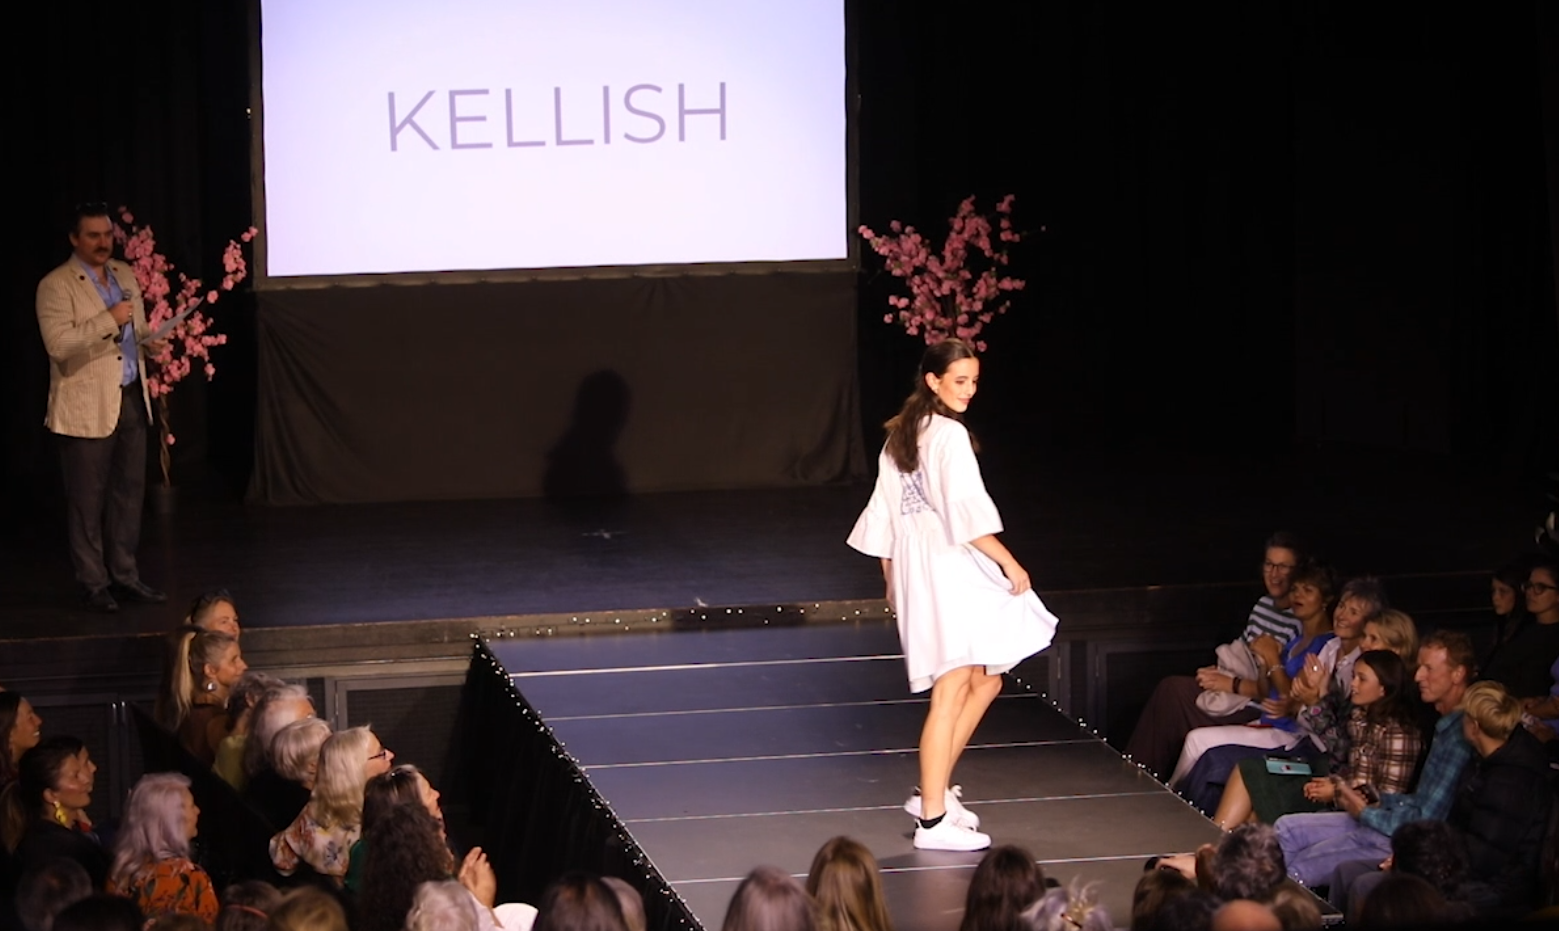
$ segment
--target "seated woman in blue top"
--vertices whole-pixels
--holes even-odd
[[[1260,666],[1260,683],[1269,697],[1262,703],[1263,715],[1254,723],[1197,728],[1188,735],[1170,781],[1171,786],[1179,783],[1208,749],[1225,745],[1240,745],[1273,750],[1288,750],[1304,738],[1293,716],[1289,690],[1310,656],[1316,654],[1332,639],[1332,603],[1337,590],[1336,576],[1331,567],[1317,561],[1310,561],[1297,568],[1291,576],[1290,609],[1302,625],[1302,633],[1285,647],[1268,637],[1259,638],[1251,645]]]

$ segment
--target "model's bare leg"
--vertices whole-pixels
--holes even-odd
[[[951,782],[951,774],[978,725],[992,703],[1002,690],[1003,680],[1001,675],[988,675],[982,666],[970,667],[968,695],[955,725],[952,756],[948,772],[948,781]]]
[[[969,683],[973,667],[963,667],[946,672],[933,685],[930,705],[920,739],[919,754],[922,818],[930,820],[945,814],[945,797],[952,766],[957,726],[964,707],[969,699]]]
[[[1239,768],[1237,765],[1228,780],[1213,819],[1221,829],[1227,831],[1253,818],[1253,804]]]

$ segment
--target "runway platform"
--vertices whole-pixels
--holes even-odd
[[[894,924],[901,931],[955,931],[971,874],[982,854],[916,851],[911,844],[913,821],[900,807],[917,781],[916,744],[927,701],[908,692],[895,625],[880,609],[848,623],[810,623],[773,611],[768,625],[588,638],[489,642],[488,647],[522,698],[598,797],[601,808],[674,895],[663,903],[668,927],[690,920],[705,929],[718,929],[735,886],[754,865],[773,864],[804,880],[816,849],[837,834],[865,843],[878,859]],[[956,777],[995,843],[1025,846],[1055,881],[1092,883],[1119,927],[1129,924],[1131,894],[1146,858],[1216,841],[1219,831],[1206,819],[1053,705],[1034,684],[1047,681],[1050,658],[1042,653],[1015,669],[960,763]]]

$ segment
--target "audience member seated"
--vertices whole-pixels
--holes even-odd
[[[1258,713],[1239,699],[1257,699],[1263,694],[1254,680],[1248,680],[1213,665],[1201,668],[1195,676],[1170,676],[1160,681],[1141,714],[1125,751],[1129,757],[1160,778],[1169,773],[1179,754],[1186,735],[1195,728],[1254,720]],[[1246,648],[1265,635],[1285,645],[1299,634],[1300,625],[1289,609],[1289,575],[1305,555],[1295,536],[1279,532],[1267,541],[1262,577],[1265,593],[1253,607],[1239,642]],[[1204,692],[1225,694],[1230,697],[1215,704],[1218,715],[1204,710],[1197,700]]]
[[[186,624],[173,632],[167,664],[155,712],[158,723],[178,735],[181,745],[197,759],[208,766],[215,763],[217,747],[231,728],[225,709],[230,692],[247,668],[236,638],[219,631],[208,631]]]
[[[1145,926],[1153,931],[1207,931],[1211,928],[1213,917],[1223,903],[1215,896],[1199,887],[1187,893],[1170,897],[1159,910],[1155,919]]]
[[[14,867],[19,873],[42,868],[56,858],[73,860],[87,872],[94,889],[103,889],[108,870],[108,857],[94,832],[85,811],[91,802],[96,770],[84,745],[77,739],[61,735],[47,738],[21,756],[17,781],[5,795],[4,842],[13,855]]]
[[[1381,649],[1363,654],[1353,665],[1351,693],[1352,706],[1347,729],[1348,760],[1344,766],[1332,771],[1324,759],[1317,760],[1314,775],[1276,774],[1264,759],[1242,760],[1232,775],[1213,821],[1226,829],[1250,819],[1272,824],[1283,815],[1306,811],[1322,811],[1334,806],[1337,785],[1348,785],[1365,794],[1402,793],[1410,788],[1419,757],[1420,743],[1416,708],[1409,700],[1410,679],[1405,665],[1397,654]]]
[[[302,886],[287,893],[272,911],[266,931],[349,931],[345,912],[339,901],[331,894],[313,886]]]
[[[399,931],[405,923],[415,891],[422,883],[452,878],[455,871],[454,859],[444,840],[441,825],[423,806],[419,798],[392,806],[377,814],[373,823],[365,827],[366,848],[353,848],[363,855],[362,886],[356,931]],[[488,896],[480,905],[490,916],[496,883],[488,882],[483,890]]]
[[[315,784],[318,770],[320,749],[331,734],[330,726],[320,718],[306,717],[290,722],[273,736],[265,767],[251,777],[244,795],[245,800],[275,829],[293,822],[307,804]],[[251,743],[259,739],[257,731],[250,739]]]
[[[1337,805],[1344,811],[1293,814],[1277,819],[1276,827],[1290,874],[1310,888],[1328,884],[1338,864],[1357,859],[1383,860],[1390,851],[1390,837],[1402,824],[1426,818],[1443,819],[1449,812],[1458,785],[1473,753],[1462,732],[1460,707],[1476,659],[1468,636],[1454,631],[1437,631],[1421,644],[1415,676],[1422,700],[1440,713],[1415,792],[1383,795],[1374,803],[1346,785],[1336,788]]]
[[[265,692],[257,703],[251,717],[251,740],[246,742],[244,764],[246,772],[253,778],[272,765],[270,753],[273,739],[282,728],[295,721],[315,717],[315,709],[306,688],[300,684],[283,684]]]
[[[1343,586],[1333,612],[1333,636],[1315,656],[1308,658],[1290,686],[1290,707],[1302,738],[1285,753],[1310,763],[1325,755],[1335,767],[1347,763],[1346,730],[1353,664],[1359,655],[1369,626],[1387,613],[1384,589],[1376,579],[1365,577],[1351,580]],[[1265,749],[1235,744],[1208,749],[1176,787],[1179,792],[1198,809],[1213,817],[1237,764],[1246,759],[1265,759]]]
[[[1523,588],[1525,609],[1530,619],[1517,630],[1508,642],[1498,648],[1481,671],[1480,678],[1501,683],[1509,693],[1520,699],[1548,697],[1553,681],[1553,670],[1559,658],[1559,561],[1549,557],[1533,557]]]
[[[355,893],[361,890],[367,858],[366,852],[377,823],[395,807],[404,804],[420,807],[433,818],[438,827],[440,844],[445,844],[449,859],[453,862],[453,854],[448,852],[443,813],[439,801],[441,795],[414,765],[402,764],[370,779],[365,784],[361,836],[349,853],[350,864],[344,880],[344,888]]]
[[[356,727],[334,734],[324,742],[319,753],[318,777],[308,803],[292,823],[272,838],[270,848],[272,861],[280,875],[291,876],[303,862],[320,875],[330,877],[339,888],[349,866],[349,851],[360,835],[364,787],[368,780],[389,770],[393,757],[368,727]]]
[[[480,931],[479,918],[480,906],[463,886],[452,880],[424,882],[417,887],[405,924],[406,931]]]
[[[1470,771],[1460,786],[1446,821],[1466,845],[1470,878],[1482,886],[1467,895],[1479,913],[1489,916],[1515,917],[1537,906],[1541,899],[1540,860],[1553,799],[1553,777],[1537,740],[1519,726],[1520,704],[1497,683],[1480,681],[1467,690],[1464,700],[1463,734],[1477,754]],[[1383,879],[1379,873],[1364,873],[1348,882],[1349,874],[1360,872],[1345,865],[1338,868],[1336,883],[1350,887],[1332,895],[1334,902],[1347,902],[1352,895],[1368,896],[1370,887]]]
[[[1532,556],[1522,556],[1507,563],[1495,571],[1490,579],[1491,620],[1492,634],[1489,647],[1480,660],[1479,669],[1486,669],[1496,656],[1531,619],[1525,604],[1524,587],[1529,578],[1533,560]]]
[[[817,931],[816,905],[800,884],[786,872],[776,867],[764,865],[754,868],[740,883],[728,905],[721,931]],[[551,927],[544,924],[547,910],[544,904],[537,919],[534,931],[552,931]]]
[[[1032,906],[1023,913],[1023,918],[1032,931],[1112,931],[1114,925],[1105,909],[1097,901],[1094,884],[1082,885],[1074,883],[1071,887],[1050,889]]]
[[[1150,931],[1158,926],[1160,914],[1171,900],[1188,894],[1198,889],[1196,881],[1173,868],[1160,866],[1155,859],[1147,867],[1133,890],[1131,931]]]
[[[0,792],[16,779],[17,767],[22,755],[37,745],[41,737],[42,718],[38,716],[30,703],[18,693],[9,691],[0,691],[0,735],[3,735],[5,752],[0,753]]]
[[[237,639],[241,636],[239,616],[233,596],[225,589],[216,589],[201,594],[192,603],[184,623],[204,630],[219,631]]]
[[[1320,908],[1312,895],[1297,886],[1290,885],[1279,889],[1270,905],[1272,912],[1276,916],[1283,931],[1321,931],[1324,925]]]
[[[210,931],[210,925],[195,916],[181,913],[166,913],[147,919],[144,926],[144,931]]]
[[[108,878],[108,891],[133,899],[148,919],[170,914],[193,915],[206,924],[215,922],[220,907],[210,876],[190,858],[190,842],[196,837],[199,810],[190,791],[190,780],[182,774],[162,773],[143,776],[131,791],[115,844],[114,855]]]
[[[638,890],[621,878],[603,875],[602,880],[617,896],[628,931],[647,931],[647,918],[642,897]],[[500,924],[508,931],[516,931],[513,923],[500,915]],[[531,919],[525,925],[526,929],[531,928],[536,910],[528,906],[531,910]]]
[[[1222,903],[1214,913],[1208,926],[1211,931],[1283,931],[1282,924],[1271,908],[1264,904],[1248,900],[1238,899]]]
[[[544,893],[533,926],[534,931],[626,931],[626,925],[617,896],[600,878],[582,872],[574,871],[565,874],[550,885]],[[772,931],[792,931],[787,925],[761,924],[752,926],[753,931],[762,928]],[[810,907],[810,902],[792,878],[784,876]],[[745,885],[745,881],[731,901],[733,909]],[[729,928],[730,914],[728,910],[726,922]]]
[[[1360,927],[1390,929],[1414,929],[1444,924],[1459,923],[1459,917],[1449,906],[1442,894],[1426,881],[1416,876],[1393,873],[1386,877],[1367,897],[1358,916]]]
[[[124,897],[101,893],[88,896],[64,909],[56,916],[52,931],[143,931],[144,919],[134,902]]]
[[[1018,846],[1007,845],[994,847],[984,855],[970,880],[960,931],[1001,931],[1022,926],[1021,915],[1041,899],[1046,889],[1043,872],[1030,852]]]
[[[221,907],[213,931],[263,931],[271,914],[282,899],[282,893],[269,883],[256,880],[249,880],[232,884],[223,890],[220,897]]]
[[[70,859],[55,859],[23,875],[17,886],[15,907],[16,916],[23,931],[51,931],[57,915],[67,907],[91,895],[93,891],[90,878],[80,864]]]
[[[1177,870],[1187,882],[1195,882],[1199,891],[1187,892],[1182,889],[1164,897],[1155,918],[1139,900],[1135,908],[1133,926],[1151,928],[1204,928],[1214,926],[1213,912],[1222,904],[1251,901],[1261,909],[1236,908],[1222,913],[1223,926],[1238,927],[1237,916],[1256,917],[1269,926],[1275,921],[1285,928],[1319,929],[1322,917],[1308,894],[1287,881],[1283,853],[1275,830],[1269,825],[1244,824],[1225,834],[1219,846],[1203,845],[1197,852],[1149,860],[1148,870]],[[1180,884],[1156,878],[1148,885],[1173,888]]]
[[[1474,914],[1472,902],[1486,894],[1471,879],[1464,839],[1456,829],[1444,821],[1424,820],[1404,824],[1392,835],[1390,855],[1379,864],[1363,860],[1341,864],[1335,872],[1329,895],[1330,901],[1346,914],[1349,924],[1357,925],[1366,894],[1388,873],[1411,875],[1424,879],[1439,892],[1456,912],[1459,920],[1472,918]]]
[[[1316,562],[1307,562],[1291,572],[1290,605],[1293,615],[1302,625],[1300,633],[1284,646],[1271,636],[1258,637],[1251,647],[1257,657],[1258,667],[1255,683],[1264,697],[1261,718],[1252,724],[1227,724],[1197,728],[1186,736],[1180,756],[1169,781],[1171,785],[1178,785],[1189,773],[1202,754],[1215,746],[1240,745],[1266,750],[1290,749],[1304,739],[1294,718],[1289,693],[1293,679],[1304,667],[1308,658],[1316,656],[1334,636],[1331,631],[1333,599],[1336,593],[1336,578],[1329,566]]]
[[[814,855],[805,888],[817,903],[819,931],[892,931],[876,859],[864,845],[848,837],[840,836],[827,841]]]
[[[214,769],[220,777],[241,794],[247,786],[248,774],[244,766],[247,742],[252,729],[254,709],[266,692],[287,685],[282,680],[263,672],[248,669],[230,692],[225,710],[230,729],[217,746]]]

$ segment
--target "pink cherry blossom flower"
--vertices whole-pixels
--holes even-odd
[[[993,318],[1009,309],[1007,301],[991,306],[1000,294],[1022,289],[1022,281],[999,272],[1011,263],[1007,248],[1022,238],[1012,225],[1010,216],[1015,197],[1009,193],[998,201],[994,216],[981,213],[972,194],[959,202],[939,248],[925,238],[915,227],[897,220],[890,221],[887,234],[880,234],[863,224],[856,230],[883,261],[883,270],[903,282],[907,295],[889,295],[886,303],[898,312],[885,314],[883,322],[902,325],[907,335],[920,337],[929,345],[953,336],[972,341]],[[984,341],[976,343],[983,351]]]

